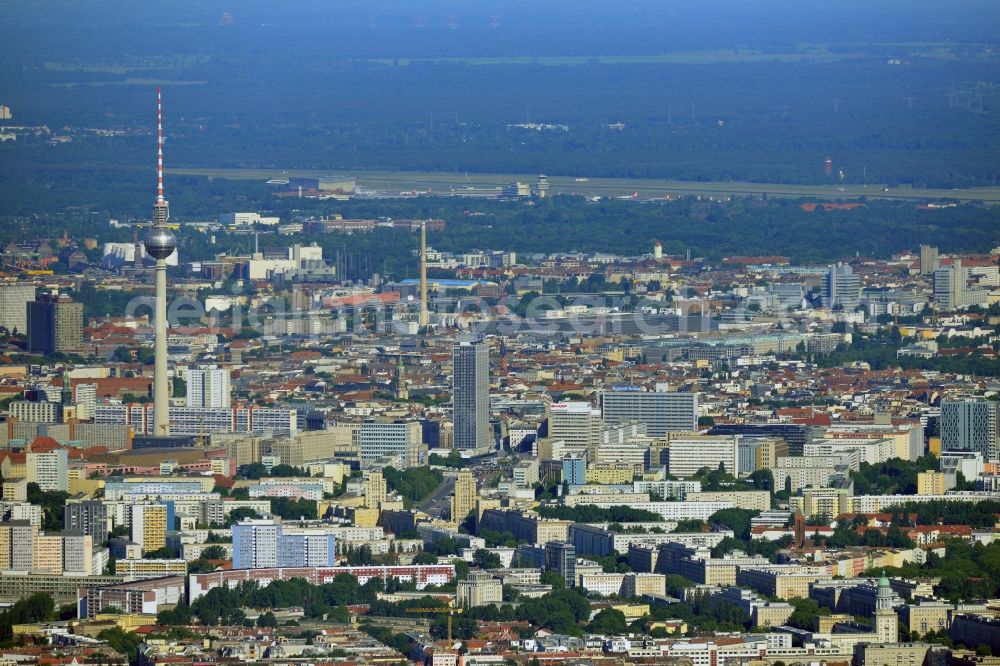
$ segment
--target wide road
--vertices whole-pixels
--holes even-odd
[[[757,195],[792,198],[845,199],[867,198],[904,200],[949,199],[1000,204],[1000,187],[955,189],[901,188],[887,188],[882,184],[858,185],[808,185],[740,182],[710,182],[657,179],[591,178],[582,173],[579,177],[549,176],[549,190],[551,194],[572,194],[607,197],[626,197],[636,193],[639,200],[644,200],[685,195],[698,195],[715,197]],[[366,171],[351,173],[315,170],[177,168],[167,172],[184,175],[202,175],[212,178],[265,181],[273,178],[302,177],[328,177],[332,179],[354,178],[363,190],[394,194],[413,191],[422,192],[447,193],[465,188],[491,188],[516,182],[537,183],[538,174],[463,173],[390,171]]]
[[[455,479],[446,477],[442,483],[434,490],[432,494],[419,504],[417,508],[430,516],[440,518],[446,518],[450,510],[450,503],[449,496],[454,491]]]

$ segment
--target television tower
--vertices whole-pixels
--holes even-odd
[[[167,342],[166,299],[166,259],[176,250],[176,238],[166,225],[169,215],[169,206],[164,197],[163,176],[163,142],[162,97],[160,88],[157,89],[157,194],[153,211],[153,223],[144,241],[147,254],[155,259],[155,316],[154,415],[154,436],[169,436],[169,396]]]

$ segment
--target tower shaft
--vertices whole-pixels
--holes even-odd
[[[169,436],[169,410],[170,388],[168,380],[167,325],[166,259],[176,250],[176,239],[167,227],[169,216],[169,208],[164,196],[163,179],[163,139],[162,96],[159,87],[157,93],[157,162],[156,166],[157,180],[157,191],[154,205],[152,226],[145,240],[146,252],[156,260],[155,269],[154,346],[154,380],[153,387],[154,413],[153,434],[157,436]]]
[[[169,399],[170,395],[168,377],[166,283],[166,260],[161,258],[156,260],[155,275],[155,317],[154,378],[154,434],[158,436],[169,435]]]

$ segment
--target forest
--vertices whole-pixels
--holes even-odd
[[[996,83],[998,16],[989,0],[969,0],[958,5],[919,0],[828,5],[775,0],[762,9],[742,3],[663,3],[641,0],[624,7],[595,2],[487,3],[423,0],[402,11],[386,0],[364,4],[301,2],[291,11],[263,0],[241,2],[238,11],[214,2],[136,8],[116,0],[85,8],[64,0],[44,0],[12,6],[0,20],[0,68],[5,82],[4,99],[19,126],[46,126],[59,140],[26,132],[0,144],[0,158],[16,181],[45,179],[56,197],[61,186],[54,171],[69,166],[83,178],[100,179],[98,173],[152,165],[153,89],[164,87],[168,166],[311,168],[359,172],[367,169],[490,172],[803,183],[861,183],[944,187],[995,185],[1000,177]]]
[[[266,188],[254,182],[185,177],[171,206],[177,221],[211,219],[226,210],[264,210],[290,220],[338,214],[348,218],[438,218],[446,221],[445,231],[428,233],[428,243],[437,250],[461,252],[477,248],[513,250],[521,254],[580,251],[637,255],[650,252],[652,239],[661,239],[665,253],[718,260],[731,255],[784,255],[797,263],[834,261],[858,255],[884,258],[925,243],[938,246],[942,252],[985,252],[1000,244],[1000,209],[973,203],[927,210],[905,202],[869,201],[865,206],[848,210],[805,212],[798,201],[742,198],[726,202],[701,201],[693,197],[667,202],[589,201],[581,197],[563,196],[528,203],[515,201],[470,201],[433,197],[403,200],[269,201]],[[108,217],[137,218],[148,216],[150,198],[134,179],[121,182],[122,191],[80,191],[80,200],[98,201],[107,196],[103,204],[84,208],[38,191],[36,196],[26,196],[0,177],[0,205],[21,212],[0,215],[0,243],[68,233],[73,238],[123,242],[131,239],[131,231],[106,225]],[[352,257],[350,277],[369,277],[373,271],[395,278],[415,276],[418,236],[408,231],[380,228],[368,233],[279,236],[265,229],[259,240],[261,247],[317,242],[328,260],[347,255]],[[178,233],[181,262],[211,259],[218,253],[245,253],[253,250],[253,236],[217,231],[213,244],[206,233],[184,226]],[[97,250],[89,252],[93,261],[101,260]]]

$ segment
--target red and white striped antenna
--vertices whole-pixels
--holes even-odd
[[[156,90],[157,96],[157,200],[157,204],[164,204],[163,167],[163,132],[162,109],[162,97],[161,90],[158,86]]]

